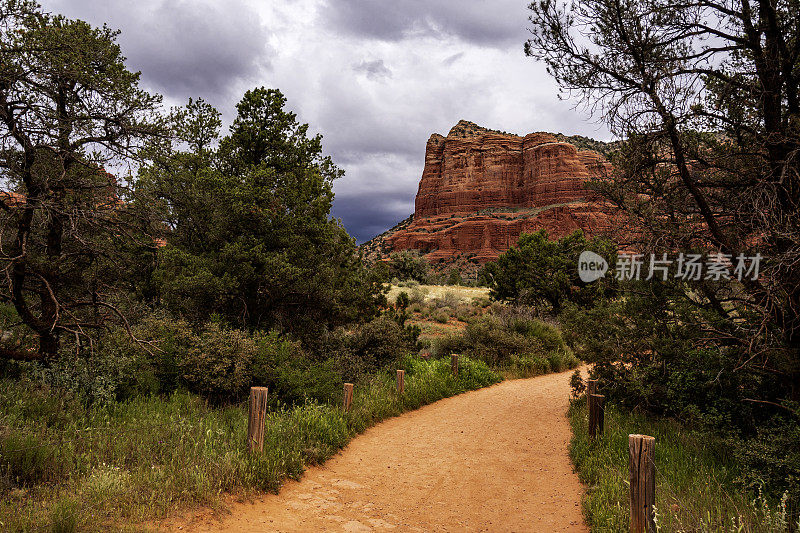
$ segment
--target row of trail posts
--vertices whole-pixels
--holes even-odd
[[[655,504],[655,438],[647,435],[629,434],[628,439],[629,456],[630,514],[630,532],[635,533],[654,533],[656,529],[654,508]],[[605,405],[605,396],[598,393],[598,380],[588,379],[586,389],[588,409],[589,439],[594,441],[601,437],[604,431]]]
[[[265,422],[267,411],[267,401],[268,389],[264,387],[251,387],[250,392],[247,438],[248,448],[251,452],[263,452]],[[354,383],[344,383],[342,407],[345,413],[352,409]],[[399,368],[396,372],[396,388],[398,395],[403,395],[405,391],[405,371]],[[451,354],[451,370],[454,376],[458,376],[459,370],[459,355]],[[423,360],[429,360],[429,356],[423,356]]]

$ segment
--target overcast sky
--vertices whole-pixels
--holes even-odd
[[[143,86],[164,96],[166,106],[185,104],[189,97],[202,97],[220,109],[227,124],[233,119],[234,106],[245,90],[261,85],[281,89],[288,98],[288,105],[311,130],[322,134],[324,149],[347,174],[336,182],[333,215],[341,219],[347,230],[361,242],[389,228],[413,212],[414,198],[423,167],[425,143],[432,132],[444,134],[462,118],[490,128],[523,134],[534,131],[552,131],[608,139],[607,130],[583,110],[557,98],[557,89],[542,65],[523,55],[523,44],[527,37],[527,0],[287,0],[283,1],[231,0],[40,0],[46,10],[122,30],[119,40],[129,68],[141,71]]]

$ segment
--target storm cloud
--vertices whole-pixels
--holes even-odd
[[[425,37],[445,38],[451,36],[459,38],[466,42],[481,45],[504,46],[515,43],[520,47],[525,31],[525,3],[514,0],[478,0],[454,2],[450,0],[395,0],[391,2],[377,2],[373,0],[331,0],[326,3],[323,15],[331,24],[353,35],[391,41],[395,41]]]
[[[201,96],[212,102],[223,102],[242,82],[257,81],[269,67],[269,35],[258,14],[248,5],[238,0],[227,0],[223,2],[203,1],[139,0],[135,2],[99,0],[52,0],[44,2],[45,9],[73,18],[80,18],[96,25],[107,23],[110,27],[122,29],[119,41],[130,68],[141,71],[143,83],[147,88],[183,103],[190,97]]]
[[[42,0],[45,9],[122,30],[119,41],[130,68],[142,71],[142,85],[165,96],[166,105],[181,105],[190,97],[202,97],[217,107],[228,124],[234,117],[236,103],[247,89],[259,86],[280,88],[288,98],[287,107],[310,125],[310,133],[322,133],[324,149],[347,174],[334,184],[335,198],[332,213],[360,243],[383,231],[413,213],[414,199],[423,167],[426,141],[433,132],[444,134],[462,118],[487,127],[522,134],[534,131],[556,131],[605,139],[610,135],[569,102],[558,100],[558,89],[541,64],[523,55],[522,47],[527,35],[527,0],[397,0],[389,3],[370,0],[286,0],[278,3],[259,0],[143,0],[135,3],[121,0]]]

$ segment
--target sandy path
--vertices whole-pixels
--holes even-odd
[[[300,482],[288,482],[277,495],[266,495],[252,503],[234,505],[231,513],[220,522],[184,524],[183,531],[263,532],[268,531],[478,531],[529,532],[588,531],[582,519],[580,504],[582,489],[565,450],[571,433],[565,415],[568,406],[569,372],[522,380],[507,381],[492,387],[446,399],[375,426],[354,440],[339,454],[320,467],[310,468]]]

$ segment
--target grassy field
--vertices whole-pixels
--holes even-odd
[[[457,378],[450,373],[449,360],[424,361],[409,357],[402,362],[406,372],[406,393],[401,397],[396,394],[393,372],[385,372],[355,388],[352,411],[345,413],[336,405],[309,404],[269,412],[263,454],[248,454],[245,445],[247,418],[246,404],[214,409],[196,396],[180,392],[167,398],[149,397],[111,405],[84,406],[54,392],[4,380],[0,394],[0,456],[2,460],[0,524],[1,531],[106,531],[110,529],[142,530],[121,524],[140,524],[165,516],[181,508],[218,505],[225,492],[276,491],[286,478],[298,478],[308,465],[320,463],[341,449],[353,436],[381,420],[461,392],[487,386],[501,379],[484,364],[464,358]]]
[[[400,292],[405,292],[411,295],[416,290],[420,291],[423,295],[425,302],[444,298],[448,293],[452,294],[459,300],[464,303],[471,303],[474,299],[488,298],[489,294],[489,289],[485,287],[469,287],[454,285],[415,285],[409,287],[405,287],[396,285],[392,285],[387,295],[388,300],[393,303]]]
[[[780,502],[768,502],[763,497],[746,494],[736,482],[738,471],[723,443],[707,433],[692,430],[670,420],[654,420],[638,414],[623,413],[612,405],[607,406],[605,416],[605,434],[593,444],[588,437],[588,418],[585,398],[573,402],[569,412],[573,435],[569,451],[581,479],[587,485],[584,512],[593,532],[629,532],[628,434],[645,434],[655,437],[657,519],[659,531],[734,532],[789,532],[785,509]]]
[[[406,285],[392,285],[387,297],[390,303],[394,303],[400,293],[404,292],[410,299],[408,324],[419,326],[421,330],[420,339],[431,341],[441,337],[462,332],[469,321],[484,314],[491,304],[488,297],[489,289],[482,287],[468,287],[453,285],[421,285],[408,281]],[[495,302],[495,306],[502,305]]]

